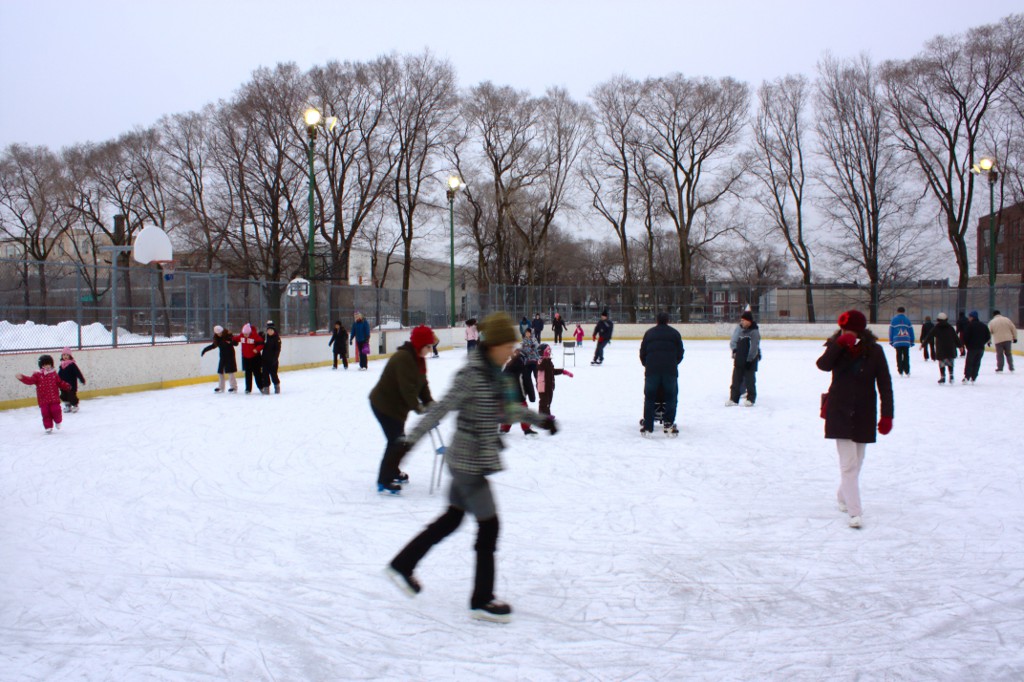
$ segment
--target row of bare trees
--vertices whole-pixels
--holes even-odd
[[[145,223],[167,228],[182,250],[211,270],[276,283],[305,272],[308,266],[307,154],[312,147],[315,171],[314,210],[317,271],[326,279],[347,282],[353,249],[369,250],[374,283],[408,289],[418,253],[442,254],[447,215],[443,180],[454,171],[469,183],[455,202],[458,248],[482,290],[492,283],[543,285],[572,282],[688,285],[707,277],[733,277],[754,285],[780,281],[794,265],[813,319],[812,284],[822,275],[870,283],[872,319],[889,284],[922,277],[947,250],[935,249],[937,224],[954,255],[963,289],[970,273],[967,243],[977,178],[970,168],[986,153],[998,159],[1000,204],[1024,200],[1024,15],[1013,15],[997,23],[933,39],[911,60],[875,64],[868,58],[822,57],[815,79],[795,74],[762,84],[756,91],[730,78],[698,78],[675,74],[638,80],[619,76],[597,86],[585,103],[554,87],[540,96],[487,82],[460,91],[452,65],[430,54],[388,55],[366,63],[331,63],[302,72],[294,63],[259,69],[232,97],[195,112],[174,115],[108,142],[53,150],[12,145],[0,155],[0,230],[32,259],[47,260],[58,246],[81,250],[82,260],[97,258],[96,245],[127,245]],[[311,105],[338,119],[334,127],[319,129],[312,144],[300,114]],[[270,284],[271,305],[282,292]],[[112,215],[127,216],[115,227]]]

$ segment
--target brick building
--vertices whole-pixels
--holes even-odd
[[[996,212],[997,238],[995,249],[995,271],[997,275],[1018,275],[1010,279],[1015,282],[1023,281],[1020,276],[1024,271],[1024,203],[1019,203]],[[989,272],[991,214],[987,214],[979,218],[976,232],[977,240],[977,274],[987,276]],[[1005,277],[999,277],[1000,281],[1005,281]]]

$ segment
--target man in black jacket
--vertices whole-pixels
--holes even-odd
[[[974,383],[978,377],[981,362],[985,352],[985,347],[991,337],[987,324],[980,322],[977,311],[970,311],[968,318],[968,323],[963,333],[962,339],[966,350],[965,370],[963,383]]]
[[[661,311],[657,317],[657,325],[646,332],[643,338],[640,349],[640,360],[645,368],[644,407],[644,424],[640,434],[644,437],[649,437],[652,432],[656,398],[660,389],[663,393],[664,403],[664,433],[671,438],[679,434],[675,423],[678,389],[678,366],[684,356],[684,346],[679,332],[668,325],[669,317],[667,313]]]

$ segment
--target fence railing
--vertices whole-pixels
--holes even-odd
[[[687,287],[652,286],[530,286],[492,285],[487,295],[474,302],[479,310],[501,309],[517,316],[533,317],[538,312],[547,320],[556,312],[569,322],[594,322],[605,309],[614,321],[641,323],[653,322],[660,311],[667,312],[673,322],[734,322],[748,306],[760,323],[832,322],[845,310],[857,308],[878,322],[888,322],[901,305],[918,325],[927,316],[934,318],[943,311],[954,320],[959,312],[979,311],[981,319],[987,320],[991,312],[989,302],[991,292],[988,286],[962,289],[946,286],[894,286],[876,290],[873,297],[870,287],[842,284],[816,284],[811,287],[809,306],[807,290],[801,286],[754,286],[739,283],[719,282]],[[1018,322],[1024,316],[1024,285],[998,285],[994,290],[995,308]]]
[[[423,324],[440,327],[449,325],[448,290],[409,290],[317,283],[315,300],[287,296],[287,282],[234,279],[223,274],[177,271],[170,279],[154,266],[94,264],[0,259],[0,352],[191,342],[209,339],[216,324],[237,332],[246,321],[261,329],[272,319],[282,334],[310,333],[310,305],[315,305],[316,330],[327,331],[337,319],[350,328],[354,313],[361,312],[373,327],[390,328]],[[953,318],[961,311],[979,310],[984,321],[990,314],[989,297],[994,293],[995,307],[1018,323],[1024,318],[1024,286],[1000,284],[993,292],[987,287],[911,286],[889,287],[874,292],[863,286],[815,284],[809,294],[801,286],[760,286],[721,282],[688,287],[646,286],[532,286],[493,285],[486,291],[458,291],[456,317],[460,321],[500,309],[518,318],[540,314],[548,322],[556,311],[568,322],[593,323],[605,309],[616,322],[653,323],[658,312],[666,311],[673,322],[733,322],[749,305],[759,323],[832,322],[844,309],[857,308],[886,323],[902,305],[916,324],[943,311]]]
[[[109,347],[197,341],[211,338],[214,324],[236,331],[248,322],[261,329],[271,319],[282,334],[310,333],[310,305],[315,305],[316,330],[327,331],[337,319],[350,328],[355,312],[361,312],[373,327],[396,327],[420,324],[445,326],[448,318],[446,290],[402,290],[360,286],[342,286],[317,283],[316,300],[287,296],[287,282],[234,279],[223,274],[180,271],[167,278],[156,266],[94,264],[0,259],[0,352],[63,348]]]

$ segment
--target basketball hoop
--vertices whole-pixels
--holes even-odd
[[[175,261],[171,260],[164,261],[152,261],[159,266],[162,272],[164,281],[169,282],[173,280],[176,267]]]
[[[310,293],[310,283],[308,280],[301,278],[296,278],[289,282],[285,293],[290,297],[295,298],[308,298]]]

